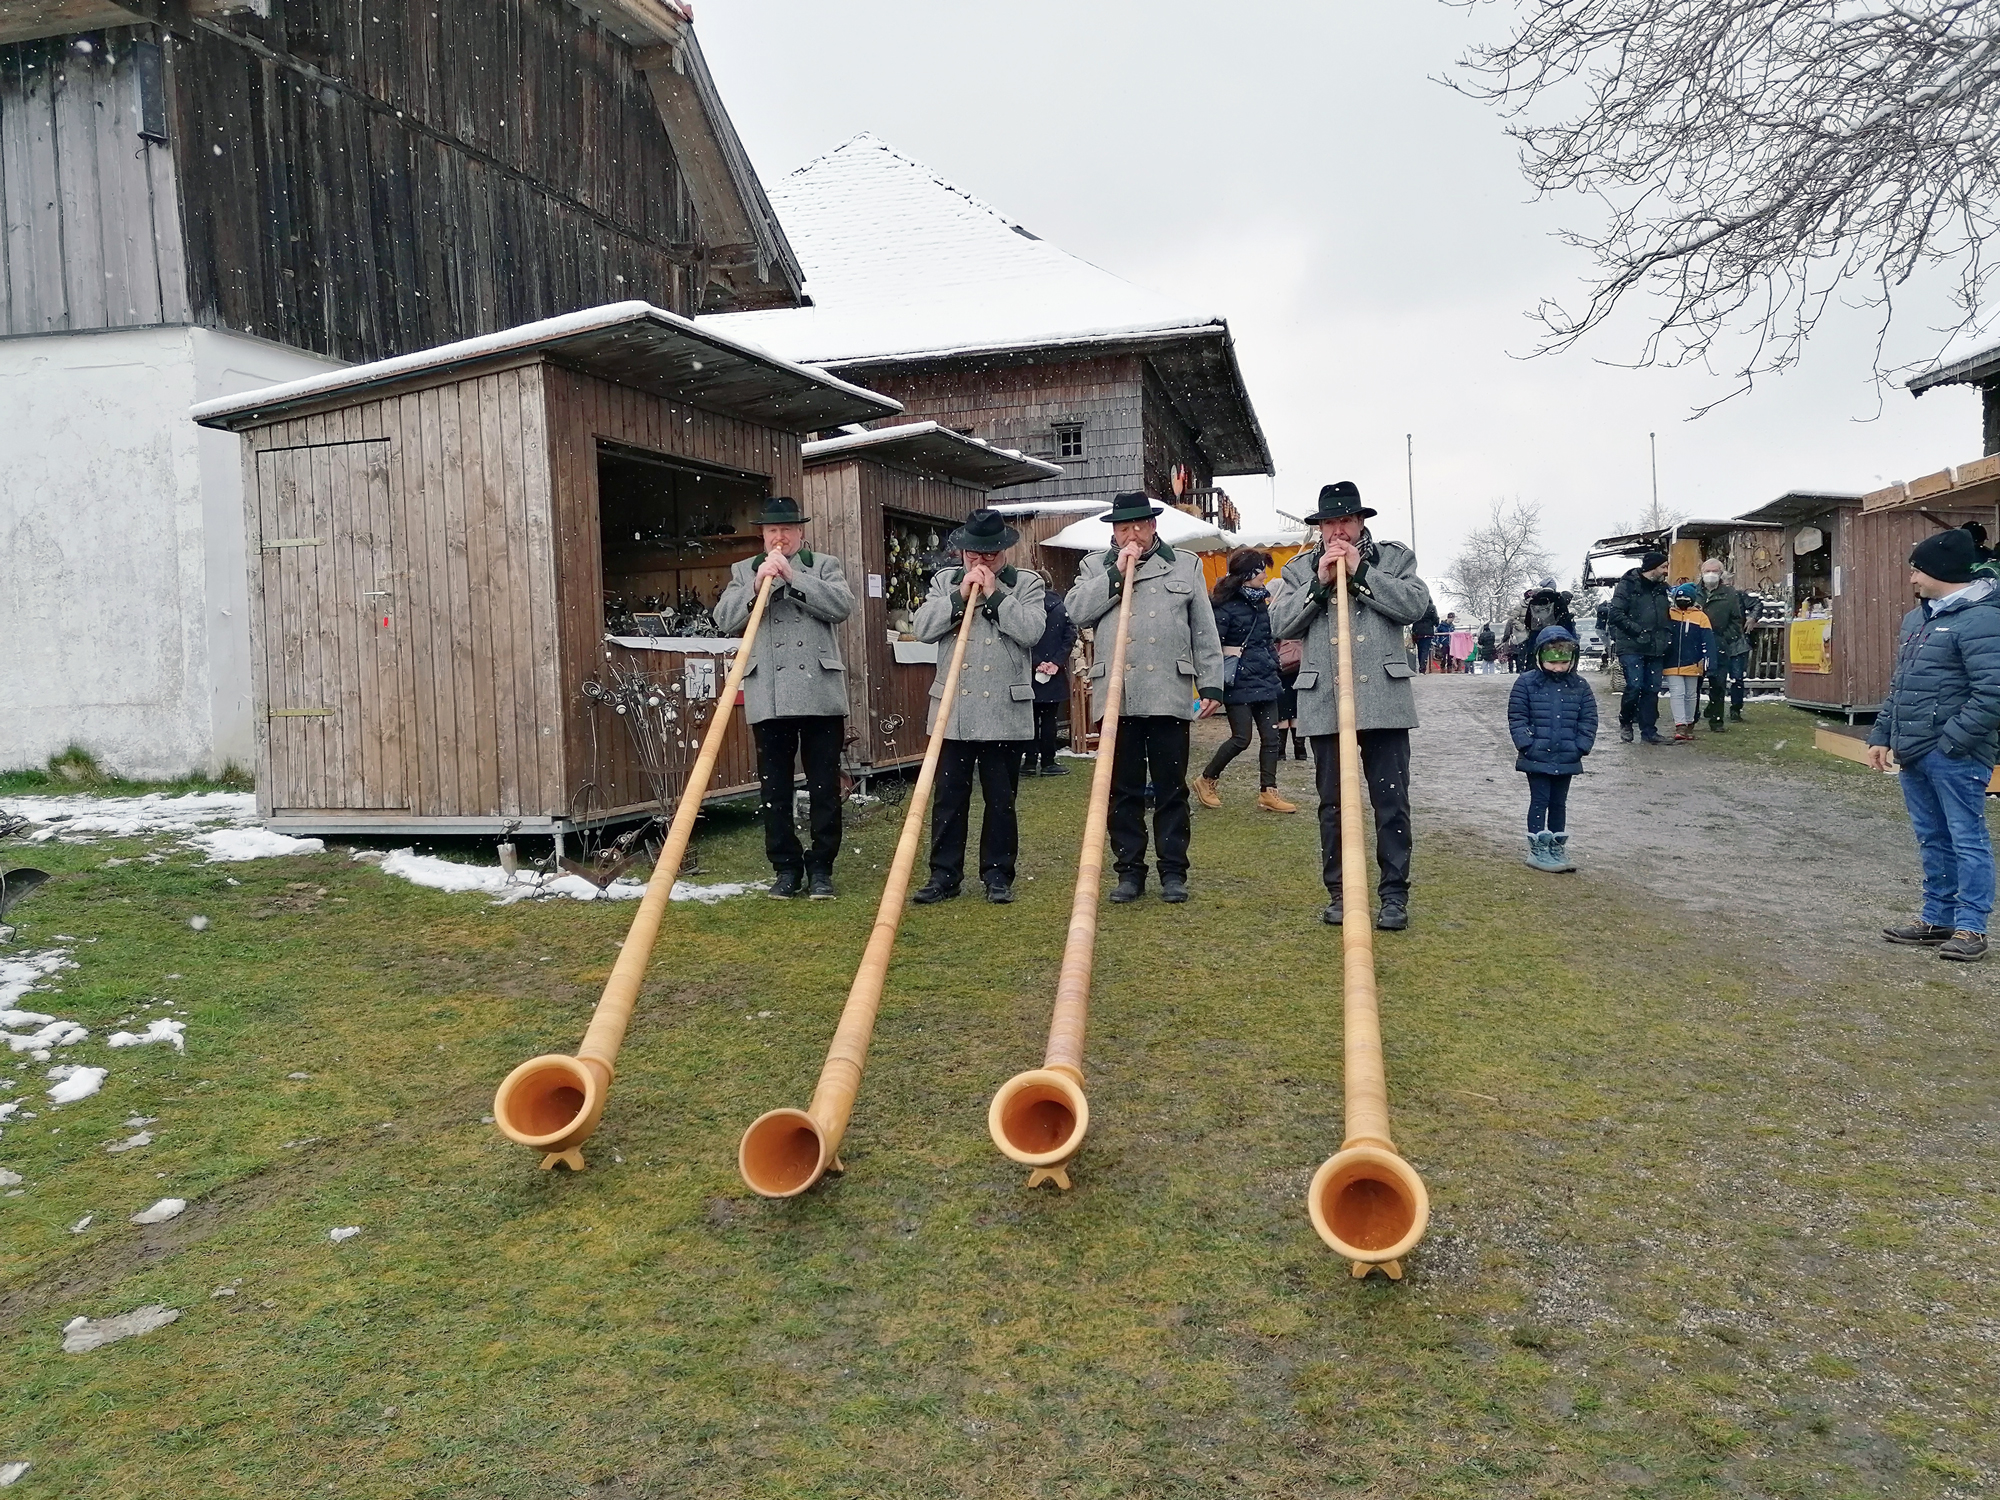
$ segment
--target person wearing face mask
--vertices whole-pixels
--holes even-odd
[[[1724,583],[1721,561],[1711,558],[1701,564],[1697,605],[1706,617],[1713,635],[1713,665],[1706,678],[1708,696],[1706,717],[1711,732],[1724,732],[1724,688],[1729,693],[1729,718],[1741,723],[1750,642],[1747,633],[1741,592]]]
[[[1521,676],[1511,689],[1508,714],[1510,735],[1517,751],[1516,768],[1528,777],[1530,796],[1527,818],[1528,846],[1524,862],[1534,869],[1554,873],[1575,871],[1567,850],[1566,801],[1571,778],[1582,770],[1582,760],[1594,747],[1598,719],[1594,690],[1576,675],[1578,640],[1568,628],[1558,625],[1545,627],[1535,639],[1535,667]]]
[[[1276,727],[1276,708],[1282,689],[1278,660],[1270,626],[1269,590],[1263,585],[1272,557],[1259,549],[1243,548],[1229,554],[1226,573],[1210,593],[1224,659],[1224,701],[1232,737],[1217,749],[1193,786],[1198,802],[1210,809],[1222,807],[1217,781],[1229,763],[1249,746],[1254,725],[1260,740],[1258,808],[1275,813],[1296,814],[1298,807],[1279,795],[1277,773],[1284,736]]]

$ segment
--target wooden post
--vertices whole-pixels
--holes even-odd
[[[767,578],[760,588],[698,756],[684,788],[660,856],[576,1056],[549,1053],[518,1065],[495,1091],[494,1123],[507,1138],[545,1153],[541,1165],[546,1171],[560,1161],[575,1171],[585,1167],[580,1147],[597,1129],[622,1043],[666,908],[714,770],[775,579]]]
[[[997,1092],[989,1107],[989,1134],[1004,1155],[1032,1169],[1027,1184],[1032,1188],[1046,1181],[1068,1190],[1067,1163],[1079,1150],[1088,1127],[1088,1104],[1083,1088],[1084,1043],[1111,790],[1136,562],[1123,565],[1124,586],[1116,626],[1095,764],[1044,1066],[1015,1075]]]
[[[808,1109],[781,1108],[764,1113],[746,1129],[739,1145],[739,1170],[750,1189],[768,1198],[788,1198],[808,1190],[827,1170],[843,1171],[837,1156],[858,1091],[922,833],[923,822],[955,704],[961,667],[981,596],[976,588],[968,599],[945,679],[947,686],[908,805],[898,843],[864,953],[852,983]]]
[[[1362,781],[1356,715],[1347,574],[1344,559],[1336,564],[1334,607],[1329,612],[1336,655],[1341,849],[1342,857],[1345,1139],[1341,1150],[1318,1169],[1308,1193],[1309,1216],[1322,1241],[1350,1260],[1357,1279],[1379,1265],[1391,1279],[1401,1279],[1400,1258],[1421,1239],[1428,1222],[1428,1193],[1418,1174],[1399,1156],[1390,1137],[1362,826]]]

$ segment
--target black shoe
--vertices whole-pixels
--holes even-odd
[[[1740,723],[1745,722],[1743,713],[1741,709],[1732,709],[1729,714],[1730,721]]]
[[[1338,927],[1343,925],[1344,919],[1344,910],[1341,901],[1331,901],[1323,908],[1320,917],[1324,924]]]
[[[1936,955],[1941,959],[1970,962],[1982,960],[1986,956],[1988,944],[1986,935],[1959,928],[1947,941],[1939,945]]]
[[[1621,725],[1619,731],[1620,740],[1625,743],[1631,743],[1634,738],[1634,730],[1632,725]]]
[[[1375,924],[1377,930],[1390,931],[1402,931],[1408,927],[1408,917],[1406,907],[1400,903],[1385,902],[1378,913]]]
[[[1648,745],[1668,745],[1676,742],[1666,737],[1654,733],[1641,736],[1641,742]]]
[[[1160,878],[1161,899],[1168,904],[1182,904],[1189,900],[1189,892],[1185,875],[1163,873]]]
[[[1933,925],[1919,919],[1894,928],[1882,929],[1882,936],[1889,942],[1908,945],[1935,945],[1944,943],[1953,936],[1953,929],[1948,925]]]
[[[800,894],[803,886],[803,874],[796,870],[779,870],[767,891],[767,896],[777,899],[790,899]]]
[[[1712,718],[1708,720],[1708,726],[1712,732],[1717,733],[1725,732],[1725,725],[1722,719],[1718,718]]]
[[[954,899],[960,894],[960,886],[942,884],[934,877],[912,895],[913,904],[926,905]]]
[[[1293,758],[1297,761],[1305,761],[1308,757],[1306,741],[1294,733],[1294,754]]]
[[[809,898],[814,901],[836,899],[836,891],[829,873],[817,872],[810,876],[809,885]]]
[[[1136,901],[1142,896],[1144,887],[1144,875],[1121,875],[1116,886],[1110,894],[1109,899],[1113,904],[1126,904]]]
[[[998,878],[990,878],[985,881],[985,894],[988,902],[994,904],[1011,904],[1015,899],[1009,883]]]
[[[1058,763],[1052,763],[1042,767],[1038,773],[1043,776],[1061,776],[1071,774],[1070,768]]]

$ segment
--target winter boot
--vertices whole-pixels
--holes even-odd
[[[1532,833],[1527,836],[1528,847],[1524,862],[1531,868],[1544,872],[1555,873],[1561,868],[1555,857],[1552,836],[1546,832]]]
[[[1629,724],[1621,724],[1619,734],[1622,743],[1631,743],[1634,738],[1634,726]]]
[[[1555,863],[1553,867],[1557,872],[1565,873],[1574,872],[1577,868],[1567,853],[1567,842],[1568,836],[1566,832],[1554,832],[1547,835],[1549,841],[1548,848]]]
[[[1294,729],[1292,735],[1294,750],[1294,760],[1299,761],[1304,761],[1308,758],[1307,745],[1307,740]]]
[[[1218,792],[1216,780],[1204,775],[1196,778],[1193,783],[1193,789],[1200,804],[1206,808],[1219,809],[1222,805]]]
[[[1965,929],[1957,929],[1950,938],[1937,947],[1937,956],[1941,959],[1969,962],[1982,960],[1987,954],[1988,942],[1985,934]]]
[[[1739,707],[1732,707],[1729,712],[1728,718],[1732,722],[1740,723],[1745,722],[1743,710]]]
[[[1294,814],[1298,812],[1298,806],[1284,799],[1275,788],[1265,788],[1260,791],[1256,805],[1263,810],[1284,814]]]
[[[1190,894],[1185,875],[1171,872],[1162,872],[1160,876],[1161,900],[1169,904],[1182,904],[1188,902]]]
[[[1936,945],[1944,943],[1953,936],[1953,929],[1947,924],[1932,924],[1920,919],[1892,928],[1882,929],[1882,937],[1893,943],[1908,945]]]
[[[1121,874],[1117,883],[1109,897],[1110,902],[1117,904],[1128,904],[1138,900],[1142,896],[1146,877],[1142,873]]]

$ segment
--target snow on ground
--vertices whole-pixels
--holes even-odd
[[[170,1309],[160,1304],[146,1304],[126,1314],[104,1319],[94,1320],[79,1316],[64,1326],[62,1348],[67,1353],[84,1353],[127,1337],[148,1333],[175,1321],[181,1315],[179,1309]]]
[[[147,1209],[131,1217],[130,1222],[139,1225],[151,1225],[166,1222],[180,1215],[186,1208],[186,1201],[179,1198],[163,1198]]]
[[[124,1031],[116,1032],[105,1040],[109,1047],[118,1048],[164,1042],[170,1043],[177,1052],[185,1052],[184,1034],[185,1023],[178,1020],[158,1018],[149,1023],[144,1032],[136,1034]]]
[[[493,894],[500,905],[524,899],[550,897],[584,900],[635,899],[644,894],[644,883],[620,878],[602,890],[580,876],[566,874],[552,878],[530,873],[511,875],[499,866],[474,865],[415,853],[414,849],[401,849],[379,857],[379,867],[386,873],[419,885],[451,893],[483,892]],[[759,886],[742,883],[699,885],[677,880],[670,897],[675,901],[693,900],[708,904],[756,890]],[[354,858],[373,859],[369,851],[357,851]]]
[[[60,1105],[79,1101],[98,1092],[108,1074],[108,1069],[101,1067],[76,1067],[68,1070],[55,1086],[47,1090],[47,1095],[53,1104]],[[51,1077],[64,1069],[51,1069]]]
[[[224,823],[240,826],[254,822],[256,814],[254,793],[149,794],[141,797],[27,796],[9,798],[4,810],[27,817],[40,827],[28,841],[90,842],[83,834],[123,837],[162,832],[192,833],[209,824]]]
[[[0,959],[0,1007],[7,1007],[27,993],[39,987],[42,980],[62,969],[72,966],[67,949],[51,949]],[[12,1019],[13,1011],[0,1012],[0,1025],[25,1024]],[[40,1017],[44,1021],[52,1018]]]
[[[0,1465],[0,1487],[8,1487],[20,1480],[32,1467],[30,1461],[15,1461]]]
[[[240,862],[270,857],[324,852],[324,842],[316,838],[294,838],[262,827],[222,829],[195,835],[191,843],[207,852],[208,862]]]
[[[347,1226],[330,1229],[328,1239],[334,1243],[340,1243],[359,1235],[362,1231],[361,1226]]]
[[[0,1039],[5,1039],[11,1052],[26,1052],[44,1057],[48,1050],[56,1047],[72,1045],[85,1039],[88,1035],[87,1030],[75,1022],[54,1019],[30,1012],[7,1012],[11,1016],[19,1016],[46,1022],[37,1031],[23,1034],[0,1032]]]

